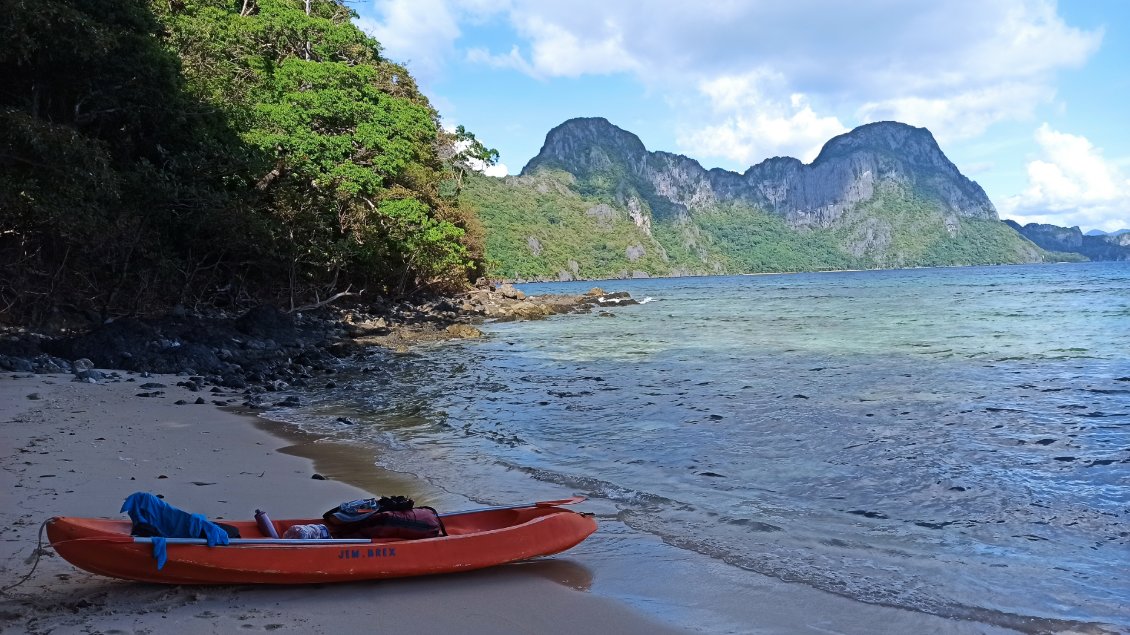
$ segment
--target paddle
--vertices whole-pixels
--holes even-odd
[[[290,539],[258,538],[238,539],[229,539],[229,545],[252,545],[256,544],[273,545],[299,544],[308,546],[312,544],[371,544],[371,539]],[[55,544],[66,542],[86,542],[135,543],[152,544],[153,537],[140,537],[124,535],[97,535],[59,541]],[[170,545],[208,545],[208,540],[201,538],[178,538],[168,537],[163,540]]]
[[[439,514],[440,517],[449,517],[489,511],[496,511],[518,509],[522,509],[534,507],[552,507],[576,504],[584,501],[587,498],[583,496],[576,496],[565,499],[553,500],[506,506],[500,506],[480,508]]]
[[[267,544],[274,545],[298,544],[307,545],[314,543],[319,544],[370,544],[372,539],[311,539],[259,538],[237,539],[229,539],[229,545]],[[174,545],[178,544],[203,545],[209,544],[206,539],[192,538],[171,538],[163,538],[167,544]],[[153,538],[147,537],[132,537],[135,543],[152,543]]]

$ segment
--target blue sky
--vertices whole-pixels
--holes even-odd
[[[682,153],[709,167],[742,171],[767,157],[785,155],[811,161],[828,138],[870,121],[891,119],[930,128],[951,161],[986,190],[1003,218],[1111,231],[1130,226],[1130,24],[1130,0],[946,0],[938,3],[895,0],[721,0],[700,3],[681,0],[361,0],[350,3],[360,15],[359,24],[383,44],[386,56],[407,65],[450,128],[461,123],[501,154],[501,165],[515,174],[538,152],[548,130],[571,117],[601,116],[638,135],[649,149]]]

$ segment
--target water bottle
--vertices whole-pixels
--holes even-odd
[[[266,512],[257,509],[255,513],[255,519],[261,534],[267,537],[276,539],[279,538],[278,534],[272,522]]]

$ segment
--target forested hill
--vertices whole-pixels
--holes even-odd
[[[380,44],[354,26],[352,10],[338,0],[16,0],[6,3],[0,31],[0,177],[0,320],[34,322],[63,307],[107,316],[160,310],[172,306],[235,306],[262,299],[292,306],[316,302],[340,293],[399,294],[457,286],[481,272],[482,234],[475,218],[457,204],[458,163],[454,137],[440,130],[436,113],[405,68],[382,57]]]
[[[942,152],[929,131],[895,122],[870,123],[830,140],[810,165],[788,157],[770,158],[740,174],[718,169],[706,170],[694,159],[669,153],[648,151],[636,136],[599,117],[569,120],[549,132],[540,153],[517,176],[503,179],[476,178],[464,189],[464,201],[476,207],[488,231],[487,254],[503,277],[556,279],[983,264],[1034,262],[1046,257],[1042,250],[1002,222],[981,187],[961,174]]]

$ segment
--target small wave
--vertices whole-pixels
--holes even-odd
[[[653,297],[649,296],[646,296],[640,300],[638,304],[646,304],[650,302],[656,301]]]
[[[1117,632],[1115,625],[1099,622],[1055,618],[969,604],[935,595],[924,581],[911,578],[900,585],[892,585],[879,578],[854,574],[849,570],[840,570],[843,565],[859,561],[850,553],[861,548],[871,548],[864,542],[851,542],[834,538],[822,540],[822,544],[845,551],[837,567],[823,566],[807,557],[804,552],[778,541],[772,549],[752,554],[744,547],[745,538],[737,543],[713,536],[709,539],[698,537],[701,532],[671,532],[659,516],[629,512],[620,514],[621,521],[636,530],[654,534],[667,544],[699,553],[737,567],[779,579],[785,582],[802,584],[861,602],[897,607],[952,619],[966,619],[1012,629],[1022,633],[1074,632],[1104,634]]]
[[[525,473],[537,480],[556,484],[578,491],[584,491],[589,498],[601,498],[615,502],[654,509],[667,508],[679,505],[677,501],[669,498],[625,487],[593,477],[566,474],[540,468],[518,465],[504,461],[499,461],[500,465]]]

